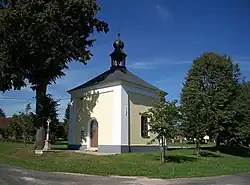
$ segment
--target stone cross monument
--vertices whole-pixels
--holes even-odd
[[[49,136],[50,132],[49,134],[50,130],[49,126],[51,122],[51,121],[49,118],[47,121],[47,130],[45,144],[43,150],[43,151],[47,151],[47,150],[51,149],[51,144],[50,143]]]

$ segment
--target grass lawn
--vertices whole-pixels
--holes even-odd
[[[60,150],[66,150],[68,147],[68,142],[66,141],[60,140],[62,141],[56,141],[55,144],[53,144],[51,148],[55,150],[59,149]]]
[[[183,143],[177,142],[173,142],[175,143],[169,142],[168,145],[170,147],[194,147],[197,145],[192,143],[191,144],[186,142],[181,142]],[[53,146],[52,144],[52,149],[63,149],[63,150],[67,149],[67,141],[63,141],[63,140],[61,141],[56,141],[56,142]],[[211,147],[215,146],[215,143],[211,142],[207,143],[204,143],[200,145],[203,147]]]
[[[189,147],[195,147],[196,145],[196,144],[184,142],[180,143],[181,142],[173,142],[175,143],[170,142],[169,141],[168,146],[174,146]],[[202,143],[201,146],[204,147],[211,147],[215,146],[215,143],[211,142],[207,143]]]
[[[173,150],[169,151],[168,164],[159,164],[159,153],[155,152],[141,153],[134,153],[110,156],[99,156],[83,154],[70,151],[48,152],[41,156],[35,156],[30,146],[25,148],[22,143],[0,142],[0,164],[8,164],[22,167],[32,169],[45,171],[68,172],[91,174],[104,175],[123,175],[144,176],[160,178],[192,177],[203,176],[208,176],[237,173],[242,172],[250,172],[250,157],[248,153],[246,153],[245,157],[236,156],[237,154],[232,155],[203,150],[202,151],[202,157],[196,157],[194,154],[194,150],[190,149]]]

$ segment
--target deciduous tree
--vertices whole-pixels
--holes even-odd
[[[31,103],[27,104],[25,110],[23,111],[12,115],[10,122],[10,124],[8,130],[11,137],[14,137],[15,140],[19,140],[22,139],[25,146],[27,141],[33,141],[35,133],[34,118],[34,116],[32,112],[31,111]]]
[[[221,140],[225,140],[230,134],[230,129],[235,128],[238,124],[235,118],[236,114],[232,107],[235,99],[239,96],[238,89],[241,76],[239,66],[233,63],[230,57],[226,56],[222,56],[212,52],[207,52],[194,60],[191,68],[186,76],[184,86],[181,93],[181,103],[184,119],[184,127],[186,128],[186,132],[189,136],[200,140],[207,134],[216,139],[218,147]]]
[[[63,125],[65,131],[65,135],[67,139],[68,134],[69,122],[70,108],[70,104],[67,104],[66,111],[65,109],[65,114],[64,118]]]
[[[3,109],[1,107],[0,110],[0,117],[5,118],[6,116],[6,115]]]
[[[29,83],[36,94],[36,105],[37,123],[38,127],[37,132],[40,132],[36,142],[35,149],[41,149],[45,146],[42,141],[46,124],[47,117],[43,114],[44,110],[42,102],[46,98],[47,86],[56,82],[57,79],[65,75],[64,71],[68,68],[68,64],[73,61],[81,62],[85,65],[92,55],[90,50],[95,40],[92,36],[95,32],[108,32],[108,27],[107,23],[97,18],[96,16],[100,9],[95,0],[35,0],[5,0],[0,3],[1,8],[0,25],[0,91],[4,92],[12,89],[19,90]]]
[[[57,137],[56,135],[59,125],[58,114],[59,100],[54,100],[52,95],[50,94],[45,95],[47,96],[43,96],[43,100],[42,98],[41,103],[43,106],[41,109],[42,115],[44,115],[44,117],[50,119],[50,138],[53,144]],[[45,130],[43,136],[40,136],[40,133],[37,133],[36,136],[36,140],[35,142],[39,141],[39,142],[42,142],[42,144],[40,143],[39,144],[35,143],[35,146],[38,145],[44,145],[45,140]],[[43,137],[44,138],[40,141],[38,139],[38,137]],[[47,128],[47,121],[45,126],[44,127],[46,131]],[[39,129],[39,125],[36,124],[35,126]],[[38,114],[36,117],[36,120],[39,119]],[[35,123],[39,123],[37,120]]]
[[[229,129],[230,131],[230,139],[229,144],[243,145],[248,146],[250,143],[250,94],[250,82],[248,81],[243,81],[243,82],[239,84],[238,92],[239,96],[237,97],[233,103],[232,108],[234,110],[235,114],[235,126]]]
[[[179,111],[176,105],[176,101],[171,102],[166,100],[165,96],[168,95],[164,92],[160,90],[158,99],[155,103],[152,108],[150,108],[147,112],[143,113],[146,117],[147,115],[149,119],[148,125],[149,123],[149,132],[150,132],[156,135],[156,136],[151,142],[151,143],[157,141],[161,144],[162,151],[161,154],[161,160],[162,162],[166,162],[167,141],[172,138],[178,134]]]

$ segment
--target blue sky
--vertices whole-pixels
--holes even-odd
[[[59,112],[61,117],[63,116],[69,97],[67,90],[83,83],[106,70],[110,67],[110,62],[109,53],[113,51],[112,44],[117,37],[117,32],[121,31],[121,38],[125,44],[124,50],[127,54],[127,65],[128,69],[150,83],[168,92],[168,100],[179,99],[179,95],[185,75],[190,67],[192,60],[206,51],[213,51],[222,54],[226,53],[231,56],[234,61],[240,63],[242,73],[249,78],[250,70],[250,0],[222,0],[218,1],[214,0],[185,0],[128,0],[124,1],[120,0],[96,0],[101,7],[101,11],[97,16],[109,23],[110,31],[108,34],[102,34],[93,35],[98,39],[92,49],[93,57],[86,66],[76,63],[71,64],[66,76],[58,80],[56,85],[50,86],[48,92],[52,94],[57,99],[61,99]],[[30,102],[34,108],[33,92],[29,88],[25,88],[20,92],[11,91],[0,95],[0,105],[5,111],[8,116],[24,109],[26,104]]]

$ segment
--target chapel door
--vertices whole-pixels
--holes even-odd
[[[92,120],[91,123],[91,147],[98,147],[98,122],[96,120]]]

